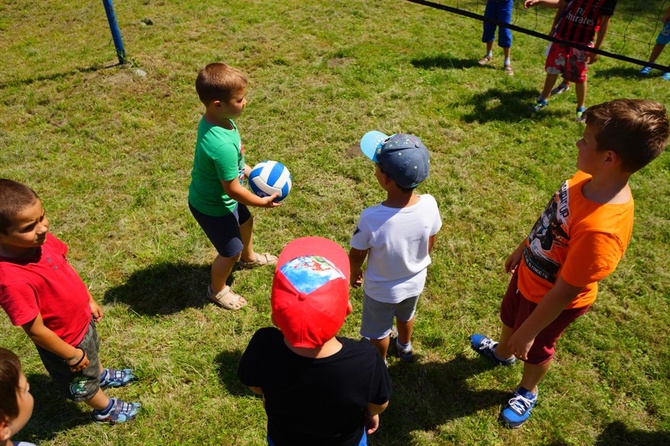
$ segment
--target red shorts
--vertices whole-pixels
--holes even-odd
[[[591,305],[580,308],[566,309],[561,312],[557,318],[546,327],[537,335],[531,348],[528,354],[528,358],[525,362],[532,364],[542,364],[552,359],[554,355],[554,348],[557,341],[567,327],[569,325],[580,316],[586,313]],[[526,299],[520,292],[517,287],[517,279],[518,275],[515,271],[502,302],[500,314],[501,319],[504,324],[516,331],[534,310],[538,305]]]
[[[554,43],[552,43],[548,51],[547,58],[545,64],[545,71],[549,74],[562,74],[564,79],[577,83],[582,83],[586,82],[588,66],[586,61],[587,51],[582,50]],[[593,42],[587,46],[593,47]]]

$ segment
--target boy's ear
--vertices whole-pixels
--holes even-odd
[[[618,167],[620,166],[622,161],[620,155],[616,152],[612,150],[606,150],[605,153],[604,162],[607,166],[608,167],[612,168],[613,167]]]
[[[0,441],[4,442],[9,440],[11,438],[11,434],[8,422],[5,420],[0,420]]]

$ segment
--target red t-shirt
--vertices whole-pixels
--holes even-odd
[[[554,285],[559,276],[570,285],[584,288],[566,308],[580,308],[590,305],[595,301],[597,293],[597,282],[605,277],[613,271],[624,254],[630,240],[633,224],[634,204],[632,199],[622,204],[601,204],[593,202],[584,197],[582,189],[590,180],[591,176],[579,170],[572,178],[565,182],[552,198],[527,238],[519,270],[518,287],[523,296],[532,302],[539,303],[544,296]]]
[[[6,311],[13,325],[20,326],[33,321],[40,313],[45,326],[51,330],[69,345],[76,346],[83,339],[91,320],[90,295],[84,283],[66,259],[67,246],[53,235],[48,233],[47,240],[34,258],[8,258],[0,256],[0,306]]]
[[[595,33],[599,30],[600,24],[603,16],[612,16],[618,0],[573,0],[568,1],[562,12],[559,20],[556,26],[556,37],[566,41],[584,44],[588,44],[594,40]]]

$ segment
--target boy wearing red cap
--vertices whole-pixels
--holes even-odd
[[[385,360],[393,331],[393,319],[397,321],[396,351],[401,360],[411,362],[414,358],[411,342],[416,306],[427,276],[427,268],[431,262],[430,253],[442,224],[437,204],[434,198],[428,194],[417,195],[414,189],[429,176],[429,151],[417,136],[405,134],[388,135],[372,130],[364,135],[360,143],[361,151],[376,164],[376,177],[379,184],[387,193],[386,201],[363,210],[350,242],[351,284],[354,288],[363,285],[364,296],[362,320],[360,334],[370,339]],[[362,266],[367,256],[368,261],[364,282]]]
[[[268,420],[267,442],[271,446],[294,445],[367,445],[367,435],[376,431],[379,425],[379,414],[387,407],[391,391],[391,381],[383,361],[371,343],[364,339],[357,341],[335,336],[347,316],[353,310],[349,301],[349,262],[346,252],[335,242],[319,237],[305,237],[293,241],[286,246],[278,260],[271,293],[272,321],[279,329],[272,327],[262,328],[255,333],[241,359],[238,371],[239,380],[263,398]]]

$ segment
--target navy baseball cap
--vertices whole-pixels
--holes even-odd
[[[370,131],[363,136],[360,143],[361,151],[370,159],[378,164],[384,172],[396,183],[400,186],[409,189],[415,188],[429,176],[430,155],[428,150],[419,138],[413,135],[400,133],[389,136],[379,131]]]

